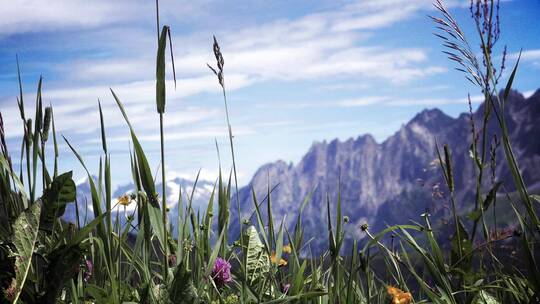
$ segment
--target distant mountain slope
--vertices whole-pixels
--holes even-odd
[[[183,178],[174,178],[166,182],[167,190],[167,200],[170,208],[169,215],[171,221],[175,221],[178,215],[178,206],[179,192],[181,188],[184,205],[186,205],[186,198],[190,196],[192,191],[194,182]],[[77,198],[79,206],[79,218],[83,224],[84,220],[88,221],[93,218],[93,213],[91,195],[88,179],[86,179],[77,185]],[[204,211],[210,199],[214,185],[211,181],[199,180],[193,194],[193,199],[192,206],[196,212],[200,209]],[[129,183],[118,187],[113,192],[112,196],[113,204],[117,198],[124,194],[129,194],[134,192],[135,188],[133,183]],[[76,217],[75,204],[69,204],[63,217],[66,221],[76,222]],[[134,204],[127,208],[127,213],[130,214],[133,212]],[[161,183],[156,185],[156,189],[161,190]],[[121,213],[123,213],[123,208],[120,208]]]
[[[430,109],[421,112],[381,144],[368,134],[342,141],[335,139],[329,142],[314,143],[297,165],[280,161],[267,164],[259,168],[248,185],[240,189],[239,196],[243,218],[250,218],[254,209],[251,189],[254,189],[260,202],[265,198],[268,187],[275,188],[271,196],[274,218],[278,223],[284,218],[290,230],[303,200],[312,191],[312,199],[304,211],[303,221],[306,238],[313,238],[311,245],[314,251],[326,250],[326,199],[327,193],[334,207],[339,188],[341,192],[343,215],[351,218],[345,228],[349,231],[349,236],[359,238],[364,237],[358,226],[367,222],[376,231],[390,224],[406,223],[411,219],[420,220],[419,215],[428,210],[436,224],[445,224],[450,207],[442,174],[436,159],[435,141],[441,145],[448,144],[451,149],[455,178],[457,200],[461,211],[465,212],[474,205],[473,195],[475,186],[474,172],[469,152],[472,134],[470,116],[467,112],[454,119],[437,109]],[[513,146],[526,183],[536,190],[540,190],[540,89],[528,99],[516,91],[511,92],[507,108],[507,117]],[[193,181],[177,178],[167,182],[168,200],[171,204],[170,218],[175,219],[178,213],[178,191],[181,187],[184,194],[191,193]],[[208,181],[199,181],[195,192],[193,205],[195,209],[206,208],[214,185]],[[92,218],[91,200],[88,182],[77,185],[80,219],[85,219],[85,210],[88,205],[88,219]],[[514,183],[504,162],[504,152],[500,146],[495,152],[500,165],[496,170],[496,180],[504,182],[505,189],[511,191]],[[488,127],[488,148],[492,143],[494,134],[500,138],[494,115]],[[484,104],[473,115],[477,133],[482,123]],[[231,211],[231,229],[234,236],[238,231],[238,222],[235,206]],[[76,218],[74,204],[69,204],[63,219],[74,222]],[[113,198],[134,190],[133,184],[127,184],[114,191]],[[489,169],[487,168],[484,188],[489,190],[491,179]],[[266,214],[266,203],[260,208]],[[236,206],[234,196],[231,205]]]
[[[448,144],[451,149],[456,183],[457,199],[463,212],[473,206],[474,202],[471,198],[475,185],[473,166],[469,153],[472,134],[469,113],[463,114],[455,119],[436,109],[422,111],[382,143],[378,143],[368,134],[344,141],[334,140],[330,142],[314,143],[299,163],[295,165],[280,161],[264,165],[257,171],[248,185],[240,190],[239,196],[244,219],[254,210],[251,189],[255,189],[259,199],[264,199],[268,186],[272,188],[277,185],[271,196],[274,218],[279,221],[284,218],[290,228],[301,203],[310,191],[314,190],[311,201],[305,209],[303,219],[307,237],[313,237],[312,246],[321,249],[326,248],[326,195],[329,194],[333,207],[340,188],[343,213],[351,219],[347,226],[352,235],[362,237],[358,226],[366,222],[376,229],[392,224],[407,222],[410,218],[419,220],[419,215],[427,209],[438,219],[444,221],[449,205],[440,169],[436,161],[435,141],[441,145]],[[532,185],[540,182],[540,89],[528,99],[516,91],[511,92],[506,111],[514,149],[527,184]],[[506,189],[512,189],[513,183],[506,165],[496,168],[496,179],[503,181]],[[493,114],[489,125],[488,149],[493,140],[493,136],[500,134]],[[473,115],[476,129],[482,125],[484,104]],[[499,146],[496,156],[503,164],[504,150]],[[489,170],[485,171],[486,188],[490,184]],[[233,223],[231,228],[237,230],[238,225]]]

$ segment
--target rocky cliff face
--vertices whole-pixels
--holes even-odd
[[[313,237],[312,247],[326,247],[326,199],[328,195],[333,207],[340,189],[343,213],[350,218],[348,228],[352,234],[361,237],[358,226],[366,222],[377,229],[389,224],[405,223],[410,219],[419,220],[419,215],[426,210],[444,221],[449,205],[447,191],[437,159],[435,146],[448,144],[451,150],[456,184],[457,197],[460,210],[464,212],[473,206],[472,194],[475,188],[474,169],[469,151],[472,138],[471,116],[467,113],[453,119],[437,109],[423,110],[393,135],[381,143],[377,143],[370,134],[344,141],[334,140],[330,142],[314,143],[298,164],[294,165],[279,161],[262,166],[256,173],[249,184],[240,190],[242,217],[247,219],[254,209],[251,188],[255,189],[260,203],[266,196],[268,187],[273,188],[271,199],[274,218],[279,221],[284,218],[290,229],[303,199],[313,190],[312,199],[304,211],[304,221],[306,237]],[[537,187],[540,181],[540,90],[526,100],[519,92],[512,92],[506,108],[506,114],[516,155],[527,184]],[[503,181],[507,189],[513,189],[513,182],[504,162],[504,149],[500,147],[495,150],[499,162],[494,179]],[[501,138],[494,114],[488,126],[487,151],[494,142],[494,136]],[[473,115],[477,133],[482,125],[484,104]],[[486,167],[484,188],[488,189],[491,183],[490,170]],[[232,229],[237,229],[237,225],[232,224]]]

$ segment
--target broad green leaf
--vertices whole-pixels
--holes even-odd
[[[197,291],[193,283],[191,276],[191,272],[187,270],[185,264],[182,262],[177,266],[169,293],[170,300],[174,303],[185,304],[189,304],[198,303],[198,296]]]
[[[15,280],[15,294],[13,303],[16,303],[23,288],[31,263],[39,228],[39,221],[41,210],[41,202],[37,201],[32,206],[18,216],[13,225],[14,236],[13,237],[13,243],[17,250],[17,255],[15,263],[15,271],[16,275]]]
[[[44,210],[41,214],[40,229],[48,230],[52,229],[52,225],[56,219],[64,214],[67,203],[75,201],[76,197],[76,187],[72,177],[72,170],[56,177],[53,181],[49,189],[46,190],[42,198]]]
[[[265,250],[265,248],[260,239],[257,231],[254,226],[250,226],[245,232],[246,242],[243,243],[247,245],[246,254],[246,276],[249,283],[252,283],[260,279],[264,278],[269,271],[270,267],[269,262],[269,257]]]
[[[473,298],[472,304],[500,304],[501,302],[499,301],[493,296],[487,292],[483,290],[481,290],[474,299]]]

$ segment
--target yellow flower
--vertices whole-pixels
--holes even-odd
[[[410,304],[412,300],[412,296],[411,293],[402,291],[398,288],[392,286],[388,286],[387,289],[388,294],[392,297],[392,304]]]
[[[276,253],[274,252],[273,252],[270,259],[273,264],[277,264],[279,266],[286,266],[288,262],[282,258],[280,260],[278,264],[276,257]]]
[[[129,195],[125,194],[118,198],[118,202],[120,205],[127,206],[131,203],[131,199]]]
[[[285,247],[284,245],[282,249],[283,253],[285,253],[289,254],[293,251],[292,250],[290,245],[285,245]]]

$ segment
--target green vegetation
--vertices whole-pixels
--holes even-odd
[[[1,150],[0,159],[0,274],[1,302],[25,303],[287,303],[540,303],[540,271],[537,250],[540,231],[537,196],[529,195],[512,148],[505,119],[505,104],[518,68],[516,63],[501,95],[497,94],[503,68],[495,69],[492,52],[499,35],[497,4],[494,0],[471,3],[471,12],[483,52],[478,60],[457,23],[438,0],[435,5],[442,17],[432,17],[449,58],[457,63],[467,79],[480,88],[485,98],[483,126],[472,126],[471,162],[476,174],[476,197],[473,212],[463,215],[455,207],[451,146],[437,147],[440,168],[452,199],[453,233],[449,244],[431,223],[427,213],[422,215],[423,221],[391,227],[375,232],[366,225],[359,227],[367,237],[353,242],[350,251],[344,249],[346,216],[342,216],[339,192],[336,203],[327,199],[328,251],[317,257],[310,255],[302,226],[302,211],[309,202],[309,197],[299,206],[294,230],[290,231],[283,223],[276,225],[271,212],[271,188],[262,202],[253,191],[254,222],[238,222],[241,237],[235,240],[229,234],[230,212],[240,212],[240,205],[231,191],[232,185],[238,191],[232,127],[229,120],[225,87],[224,59],[216,38],[212,47],[218,64],[209,67],[216,75],[223,92],[233,166],[229,177],[220,174],[205,212],[196,214],[191,204],[193,192],[187,202],[179,198],[180,209],[175,234],[167,216],[165,186],[160,199],[149,163],[119,96],[110,90],[131,132],[131,170],[136,190],[132,195],[119,198],[118,205],[136,204],[137,213],[122,224],[113,218],[110,160],[103,116],[99,105],[103,152],[96,180],[88,170],[82,157],[66,138],[63,138],[88,174],[94,219],[85,225],[64,223],[61,219],[67,204],[76,204],[76,187],[71,172],[58,173],[58,147],[53,108],[43,106],[39,79],[34,118],[29,118],[24,110],[23,89],[19,74],[20,95],[18,101],[24,131],[19,168],[13,167],[0,120]],[[486,124],[494,115],[501,130],[505,165],[511,169],[516,191],[505,201],[516,213],[503,215],[517,225],[513,231],[498,231],[494,213],[497,194],[502,190],[501,183],[486,181],[497,164],[491,156]],[[169,26],[160,27],[158,14],[158,45],[156,69],[156,101],[161,131],[161,168],[164,162],[163,121],[165,117],[165,58],[168,34],[171,45]],[[515,241],[514,254],[522,257],[524,265],[507,265],[500,244],[512,237]],[[54,147],[54,166],[46,163],[45,150],[51,139]],[[260,207],[266,200],[268,211],[264,217]],[[37,193],[38,183],[42,186],[42,194]]]

